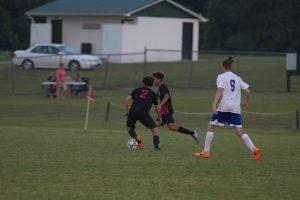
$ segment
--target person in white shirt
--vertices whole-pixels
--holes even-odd
[[[232,65],[233,61],[232,57],[230,57],[223,61],[222,69],[225,72],[217,77],[217,89],[214,100],[213,99],[212,110],[213,115],[207,129],[207,134],[203,151],[199,153],[195,153],[194,156],[200,158],[210,158],[210,148],[214,135],[214,130],[215,126],[224,126],[226,124],[234,128],[237,135],[241,137],[244,142],[254,155],[255,160],[261,160],[261,153],[260,149],[255,146],[248,135],[242,128],[241,109],[241,89],[246,93],[246,97],[242,105],[245,109],[249,104],[250,94],[249,85],[242,80],[239,76],[235,75],[232,71]],[[217,104],[222,96],[222,98],[217,109]]]

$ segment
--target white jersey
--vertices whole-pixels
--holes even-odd
[[[231,72],[226,72],[222,74],[220,74],[217,78],[217,88],[221,88],[223,89],[222,98],[217,110],[221,112],[229,112],[239,114],[241,113],[241,106],[240,108],[241,100],[241,90],[245,90],[249,88],[248,84],[242,81],[242,79],[238,76]]]

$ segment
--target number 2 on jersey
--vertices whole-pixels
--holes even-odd
[[[236,85],[235,80],[230,80],[231,90],[233,93],[235,90],[235,83]]]
[[[146,99],[147,94],[148,96],[149,91],[147,90],[142,90],[140,96],[138,96],[142,99]]]

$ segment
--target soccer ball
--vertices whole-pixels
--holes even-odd
[[[134,150],[138,149],[138,142],[134,139],[133,138],[131,139],[127,142],[127,146],[129,149]]]

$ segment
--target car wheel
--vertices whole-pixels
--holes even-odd
[[[22,64],[23,69],[27,71],[29,70],[33,70],[34,68],[34,63],[30,60],[24,60]]]
[[[68,68],[69,66],[69,70],[74,71],[76,71],[80,70],[81,67],[79,62],[77,61],[72,61],[70,62]]]

